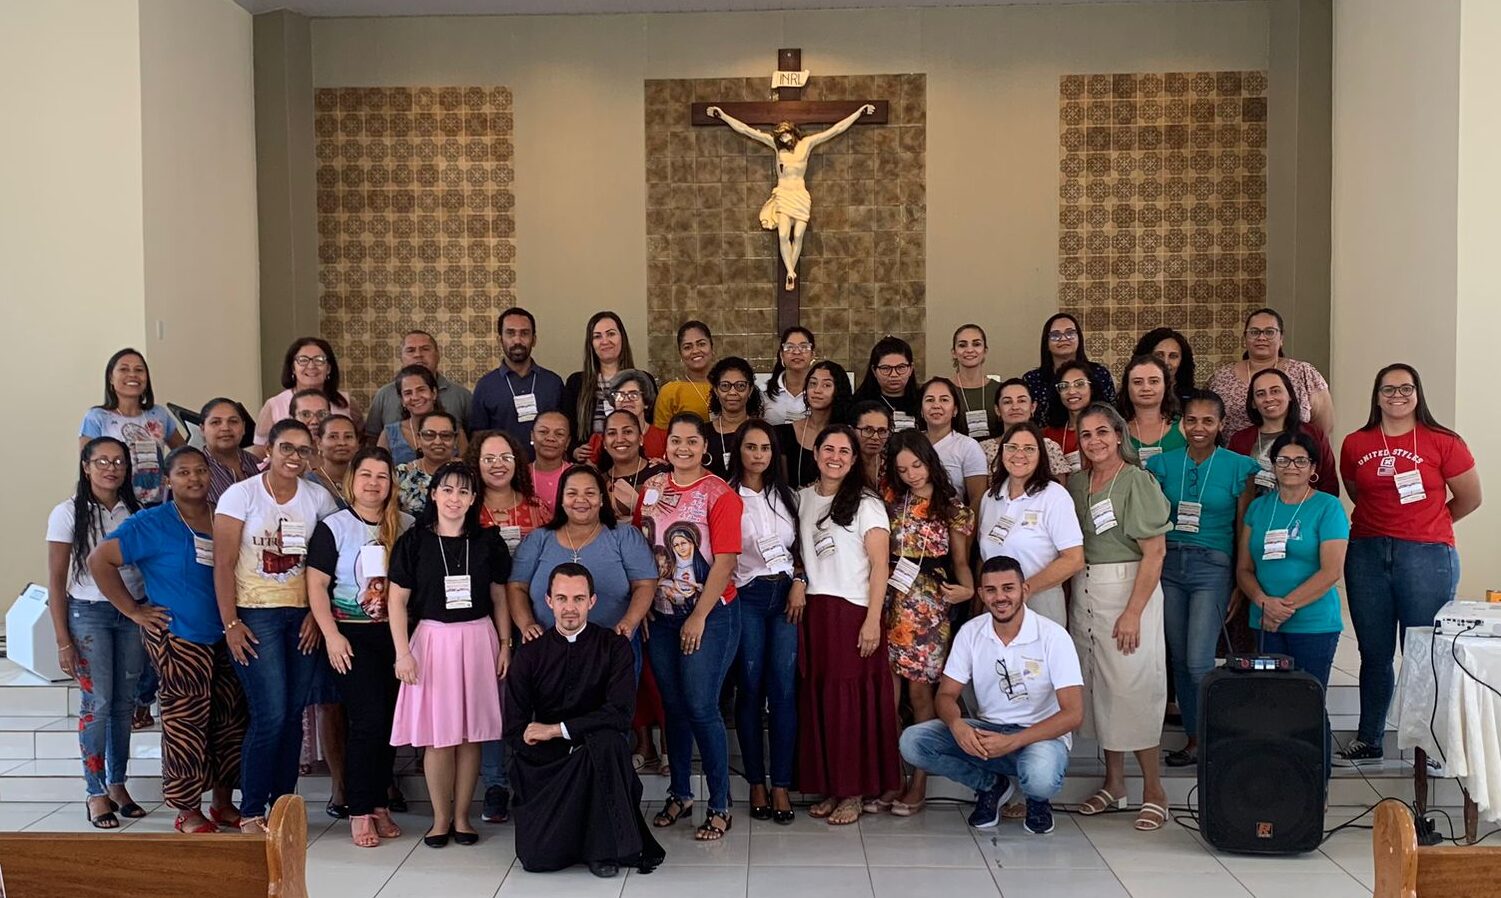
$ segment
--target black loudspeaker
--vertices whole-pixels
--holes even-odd
[[[1327,785],[1325,774],[1325,693],[1315,677],[1300,671],[1232,671],[1221,668],[1207,675],[1201,685],[1199,711],[1198,811],[1202,835],[1209,844],[1223,851],[1260,854],[1300,853],[1315,850],[1322,841]]]

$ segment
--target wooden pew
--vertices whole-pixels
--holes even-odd
[[[1373,841],[1375,880],[1373,898],[1493,898],[1501,893],[1501,846],[1419,846],[1412,814],[1408,808],[1396,802],[1383,802],[1376,808]]]
[[[149,833],[137,834],[128,829],[118,833],[0,833],[0,898],[79,898],[85,896],[210,895],[219,898],[307,898],[305,871],[308,822],[303,798],[288,794],[274,803],[267,835]]]

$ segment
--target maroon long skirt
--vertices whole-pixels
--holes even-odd
[[[884,628],[876,650],[865,659],[858,652],[859,633],[867,610],[837,596],[809,595],[799,636],[798,745],[798,786],[800,791],[842,798],[872,796],[902,787],[895,701]]]

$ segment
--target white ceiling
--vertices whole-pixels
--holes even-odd
[[[1136,0],[563,0],[381,0],[235,0],[245,9],[255,14],[284,9],[312,17],[459,15],[613,14],[829,9],[963,6],[1052,5],[1087,2],[1140,2]],[[1187,0],[1169,0],[1173,2],[1191,2]]]

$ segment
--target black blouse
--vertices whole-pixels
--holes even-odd
[[[509,550],[496,528],[481,528],[475,533],[462,537],[439,537],[429,529],[414,527],[398,540],[393,550],[389,574],[390,582],[412,591],[408,603],[408,612],[413,622],[424,619],[445,623],[463,623],[490,617],[493,610],[490,588],[492,584],[504,586],[509,576],[511,563]],[[470,580],[471,608],[449,610],[446,606],[444,578],[468,573]]]

